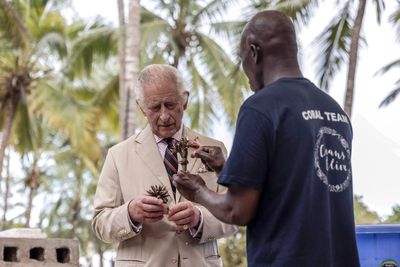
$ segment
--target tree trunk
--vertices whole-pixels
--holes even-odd
[[[120,49],[126,49],[120,62],[121,62],[123,66],[121,70],[123,81],[121,86],[120,84],[120,93],[122,96],[120,97],[122,113],[120,114],[121,128],[121,133],[122,139],[125,139],[134,133],[135,129],[135,115],[136,109],[135,88],[137,85],[137,79],[139,71],[140,38],[140,0],[130,0],[128,21],[124,26],[122,30],[125,30],[123,37],[125,40],[123,47],[121,44]],[[120,23],[122,22],[123,14],[123,7],[122,3],[119,3],[120,17]]]
[[[124,2],[123,0],[117,0],[118,4],[119,29],[119,45],[118,49],[119,57],[119,95],[120,101],[119,99],[120,104],[119,109],[119,116],[121,132],[121,139],[125,139],[124,132],[125,127],[124,124],[125,117],[124,114],[126,102],[125,97],[125,72],[126,74],[125,62],[126,54],[125,56],[126,48],[126,30],[125,26],[126,22]]]
[[[72,208],[72,229],[71,238],[76,238],[77,236],[77,231],[79,223],[81,207],[81,198],[82,182],[82,178],[80,172],[77,176],[77,189],[75,199]]]
[[[29,194],[28,199],[27,208],[25,212],[25,227],[29,227],[30,223],[33,205],[33,200],[37,193],[38,188],[40,184],[40,181],[39,181],[41,173],[40,172],[37,165],[38,163],[38,158],[35,154],[34,162],[33,160],[32,168],[30,173],[26,179],[25,183],[26,185],[29,189]]]
[[[16,113],[18,104],[18,102],[12,100],[7,103],[5,120],[4,125],[3,131],[1,136],[0,151],[0,185],[1,185],[2,179],[2,175],[5,152],[7,146],[11,135],[11,132]],[[0,194],[1,192],[1,186],[0,187]]]
[[[359,42],[360,38],[360,34],[364,16],[366,5],[366,0],[359,0],[359,4],[356,17],[354,23],[352,30],[351,39],[350,51],[349,56],[349,67],[347,79],[346,93],[345,98],[344,105],[344,109],[350,118],[352,115],[353,98],[355,89],[355,78],[357,63]]]
[[[97,244],[96,250],[97,250],[96,252],[98,253],[100,261],[99,267],[103,267],[104,266],[103,262],[104,258],[104,252],[100,244]]]
[[[7,155],[7,165],[5,181],[5,189],[3,201],[4,205],[3,212],[2,225],[0,229],[3,230],[5,230],[7,226],[6,223],[6,218],[8,207],[8,198],[9,192],[10,178],[11,180],[10,173],[10,150]]]
[[[31,218],[32,209],[33,203],[33,199],[36,194],[37,190],[36,188],[30,188],[28,200],[28,203],[27,208],[25,214],[25,227],[29,227]]]

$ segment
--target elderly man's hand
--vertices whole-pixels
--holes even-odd
[[[162,220],[163,216],[168,213],[168,208],[166,204],[163,204],[162,200],[146,194],[143,195],[138,197],[139,198],[134,199],[129,203],[128,208],[129,215],[132,221],[139,223],[154,223],[158,221]]]
[[[216,146],[203,146],[194,152],[193,152],[191,156],[194,157],[200,158],[207,169],[211,171],[215,171],[218,175],[222,169],[225,162],[225,159],[222,151],[220,147]]]
[[[196,193],[202,189],[204,186],[205,188],[205,183],[203,179],[198,175],[191,174],[188,172],[180,171],[175,175],[173,177],[174,183],[177,189],[185,198],[191,201],[195,201],[195,197]]]
[[[185,202],[180,202],[170,208],[169,212],[168,219],[169,220],[175,223],[177,227],[177,230],[182,231],[195,227],[200,223],[200,213],[199,209],[194,207],[193,203],[189,201],[183,201]]]

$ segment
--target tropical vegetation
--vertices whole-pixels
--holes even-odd
[[[81,256],[89,258],[95,253],[101,256],[112,248],[98,240],[91,230],[92,203],[98,177],[106,151],[110,146],[132,134],[146,122],[135,105],[134,83],[138,70],[151,63],[165,63],[178,67],[187,79],[188,88],[191,93],[191,102],[187,121],[192,127],[204,132],[211,132],[214,120],[225,120],[230,126],[234,125],[240,104],[248,93],[247,80],[241,70],[236,44],[245,21],[227,21],[224,16],[230,6],[240,1],[230,0],[188,1],[171,1],[151,0],[141,3],[137,0],[125,1],[117,0],[119,11],[119,25],[107,24],[102,19],[86,20],[70,15],[64,10],[71,10],[70,1],[54,0],[0,0],[0,204],[1,210],[0,230],[15,227],[40,227],[51,237],[77,238],[81,245]],[[328,89],[331,80],[343,64],[348,64],[349,68],[347,91],[350,99],[354,88],[354,78],[357,61],[357,49],[363,42],[362,19],[366,0],[353,1],[338,1],[338,12],[318,39],[321,54],[319,68],[319,81],[322,88]],[[313,0],[305,1],[251,1],[245,2],[244,15],[245,20],[256,11],[268,7],[280,9],[292,17],[299,27],[305,27],[322,1]],[[219,243],[225,266],[246,266],[245,253],[245,228],[241,228],[235,236]],[[384,219],[367,207],[361,196],[355,196],[356,223],[399,222],[400,207],[395,206],[391,215]],[[384,8],[384,0],[371,0],[375,7],[378,23]],[[400,8],[390,16],[400,37]],[[382,68],[381,74],[399,66],[399,59]],[[400,91],[398,87],[381,104],[390,104]],[[349,99],[345,105],[350,115],[352,103]]]

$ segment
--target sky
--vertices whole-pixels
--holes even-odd
[[[383,75],[374,75],[380,68],[396,59],[400,58],[400,42],[396,42],[395,28],[388,21],[388,16],[396,7],[396,1],[386,1],[386,10],[383,15],[381,25],[377,25],[373,7],[370,1],[367,1],[367,10],[364,20],[363,33],[366,38],[367,45],[363,45],[359,50],[359,59],[356,77],[352,123],[354,132],[352,157],[354,193],[363,196],[363,200],[371,210],[378,212],[382,216],[390,215],[392,206],[400,203],[400,97],[387,107],[378,108],[379,103],[394,89],[396,80],[400,78],[398,68]],[[318,57],[318,49],[313,45],[313,41],[329,22],[338,8],[334,5],[337,1],[322,1],[315,15],[309,23],[308,27],[298,32],[300,50],[299,59],[304,76],[315,82],[316,70],[315,58]],[[80,16],[86,18],[101,16],[112,22],[118,22],[116,1],[80,0],[73,0],[74,5]],[[343,107],[347,69],[345,65],[341,71],[333,80],[329,94]],[[226,130],[224,126],[220,124],[215,127],[213,135],[224,142],[229,149],[231,145],[233,133]],[[233,18],[241,13],[239,9],[234,7],[230,13]]]

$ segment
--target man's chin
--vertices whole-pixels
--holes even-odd
[[[177,129],[173,126],[168,126],[166,127],[159,127],[159,133],[160,137],[164,138],[171,137],[179,130]]]

